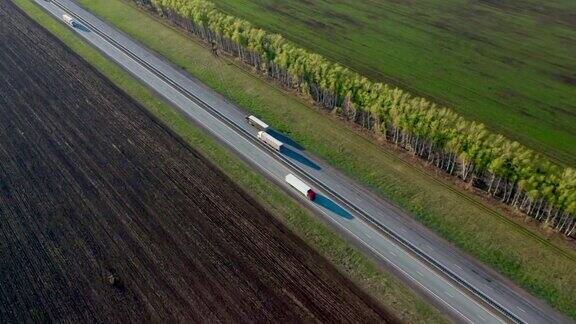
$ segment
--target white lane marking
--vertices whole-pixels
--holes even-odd
[[[449,302],[424,285],[413,276],[407,272],[401,267],[395,264],[381,253],[339,222],[338,220],[333,218],[323,210],[319,209],[323,214],[334,220],[337,225],[354,237],[361,243],[374,253],[381,257],[386,262],[418,285],[427,292],[445,304],[448,308],[452,310],[470,323],[474,323],[474,322],[457,309]],[[504,323],[499,316],[497,316],[489,310],[485,308],[482,304],[474,303],[477,306],[483,310],[488,314],[492,315],[495,319],[502,323]],[[456,289],[451,282],[445,281],[435,273],[431,273],[449,286]],[[406,256],[414,260],[415,263],[420,264],[424,266],[421,262],[417,260],[412,256],[406,252]],[[372,228],[362,220],[358,220],[370,229]],[[389,241],[386,237],[381,237],[385,240]],[[465,294],[464,297],[468,297]]]
[[[369,234],[365,234],[366,237],[371,239],[371,236]]]
[[[526,313],[526,311],[522,308],[518,306],[517,307],[518,309],[523,312]]]
[[[480,315],[477,315],[479,319],[485,322],[487,320],[485,318]]]
[[[343,229],[348,232],[369,249],[386,261],[392,266],[409,278],[429,293],[445,303],[452,310],[470,322],[472,321],[449,303],[424,285],[397,265],[392,262],[378,251],[347,228],[322,210],[319,210],[332,219]],[[114,48],[116,52],[128,58],[128,60],[133,62],[143,70],[151,74],[152,78],[156,79],[165,84],[174,91],[184,97],[185,101],[193,102],[170,84],[165,81],[154,74],[148,69],[131,57],[119,49],[113,44],[109,42],[98,34],[97,37]],[[475,304],[491,315],[500,320],[500,319],[480,304]],[[272,172],[258,163],[255,163],[262,169],[267,170],[269,174],[276,178],[273,172]],[[408,257],[413,259],[416,263],[421,264],[420,262],[406,252]],[[450,282],[444,281],[445,283],[454,288]],[[363,220],[359,220],[367,226],[368,226]],[[230,142],[221,138],[230,145]],[[208,112],[211,118],[215,118]],[[91,40],[87,37],[84,37],[89,41]],[[117,62],[118,65],[124,65],[118,62]],[[228,127],[225,127],[230,130],[234,131]],[[195,120],[199,121],[198,119],[193,117]],[[216,119],[218,123],[221,122]],[[176,102],[172,101],[179,106]],[[429,245],[428,247],[433,250]],[[253,144],[248,141],[253,146]]]
[[[454,298],[454,295],[453,295],[447,291],[444,291],[445,294],[452,298]]]
[[[454,264],[454,266],[461,270],[463,270],[463,268],[456,264]]]
[[[397,257],[397,254],[391,251],[390,250],[390,254],[396,257]]]
[[[395,264],[389,259],[373,247],[363,240],[357,235],[343,225],[321,209],[319,209],[323,214],[329,217],[334,220],[337,225],[354,237],[361,243],[374,253],[381,257],[385,261],[390,265],[410,279],[418,285],[424,290],[445,304],[449,308],[466,320],[471,323],[474,322],[469,318],[463,314],[457,309],[451,305],[448,301],[444,299],[427,287],[407,272],[401,267]],[[499,320],[501,319],[494,315],[481,304],[475,304],[477,305],[488,313],[492,315]],[[452,286],[452,283],[446,282],[448,285]],[[369,226],[362,221],[361,221],[365,226]],[[410,258],[414,258],[411,255],[407,254]],[[415,260],[416,262],[420,263],[419,261]],[[386,238],[383,239],[387,240]]]
[[[423,277],[424,277],[424,276],[421,271],[417,270],[417,272],[416,270],[417,274]]]

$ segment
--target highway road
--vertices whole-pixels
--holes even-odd
[[[246,113],[194,78],[69,0],[34,0],[40,7],[61,20],[64,13],[70,14],[80,23],[71,28],[89,43],[168,101],[184,115],[211,135],[267,178],[274,182],[336,229],[356,246],[398,274],[401,278],[459,322],[490,323],[510,322],[533,323],[552,323],[571,322],[567,318],[522,290],[495,272],[481,265],[422,226],[385,199],[381,198],[335,169],[313,157],[291,140],[273,131],[270,133],[286,143],[286,149],[279,153],[260,142],[256,139],[257,130],[245,122]],[[317,201],[311,202],[285,183],[284,178],[288,173],[293,173],[311,185],[318,193]]]

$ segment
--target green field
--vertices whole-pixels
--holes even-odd
[[[576,253],[564,242],[553,237],[551,242],[541,237],[537,231],[528,230],[476,201],[468,195],[437,179],[356,133],[345,124],[326,114],[313,109],[297,99],[234,65],[234,61],[214,58],[210,52],[178,31],[164,26],[157,20],[123,1],[115,0],[79,0],[83,6],[110,22],[145,45],[155,50],[243,108],[263,118],[277,129],[291,136],[309,150],[381,194],[388,197],[413,214],[417,219],[457,245],[571,316],[576,318],[576,274],[573,270],[576,263]],[[300,222],[299,232],[314,241],[319,242],[316,246],[322,251],[331,251],[332,245],[326,242],[326,234],[307,228],[307,222]],[[335,258],[349,272],[355,273],[355,263],[349,263],[345,250],[338,250]],[[254,182],[242,172],[246,169],[238,169],[233,178],[239,181]],[[216,161],[226,164],[226,157]],[[350,260],[356,259],[355,255],[350,255]]]
[[[212,0],[225,12],[243,18],[267,30],[280,33],[303,47],[346,65],[375,80],[382,80],[446,105],[468,118],[483,122],[495,131],[506,135],[566,165],[576,166],[576,2],[572,0],[537,1],[529,0],[468,1],[464,0],[419,0],[403,1],[345,0],[341,1],[319,0],[309,1],[287,0]]]

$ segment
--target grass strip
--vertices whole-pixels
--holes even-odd
[[[19,7],[63,42],[124,91],[135,99],[178,134],[193,147],[219,167],[227,175],[260,202],[263,206],[338,268],[344,274],[358,284],[401,319],[410,322],[429,322],[438,323],[447,321],[439,313],[416,295],[393,276],[382,271],[362,254],[312,216],[296,202],[281,191],[276,186],[257,174],[230,152],[226,150],[169,106],[131,76],[87,44],[61,23],[51,17],[30,1],[26,0],[13,0]]]
[[[146,46],[156,51],[244,109],[262,118],[270,125],[294,139],[316,155],[393,201],[416,217],[421,222],[448,240],[570,316],[576,319],[576,274],[573,270],[576,263],[576,252],[560,239],[543,237],[535,228],[527,230],[525,226],[509,219],[447,183],[417,167],[410,165],[393,153],[370,141],[333,116],[309,106],[295,97],[241,69],[231,61],[223,58],[214,58],[207,49],[178,30],[168,27],[152,16],[121,0],[77,0],[86,8],[103,18]]]

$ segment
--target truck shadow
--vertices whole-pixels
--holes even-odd
[[[298,150],[302,151],[306,150],[302,146],[290,138],[283,134],[273,129],[267,129],[266,131],[267,133],[272,136],[278,140],[295,148]]]
[[[350,220],[355,218],[351,215],[351,214],[334,202],[328,198],[318,193],[317,192],[314,202],[319,205],[346,219]]]
[[[282,147],[281,152],[281,153],[290,158],[307,166],[316,170],[321,170],[320,166],[319,166],[304,156],[295,151],[292,150],[286,147]]]
[[[89,29],[83,25],[75,22],[74,24],[74,28],[80,31],[85,32],[91,32],[90,29]]]

